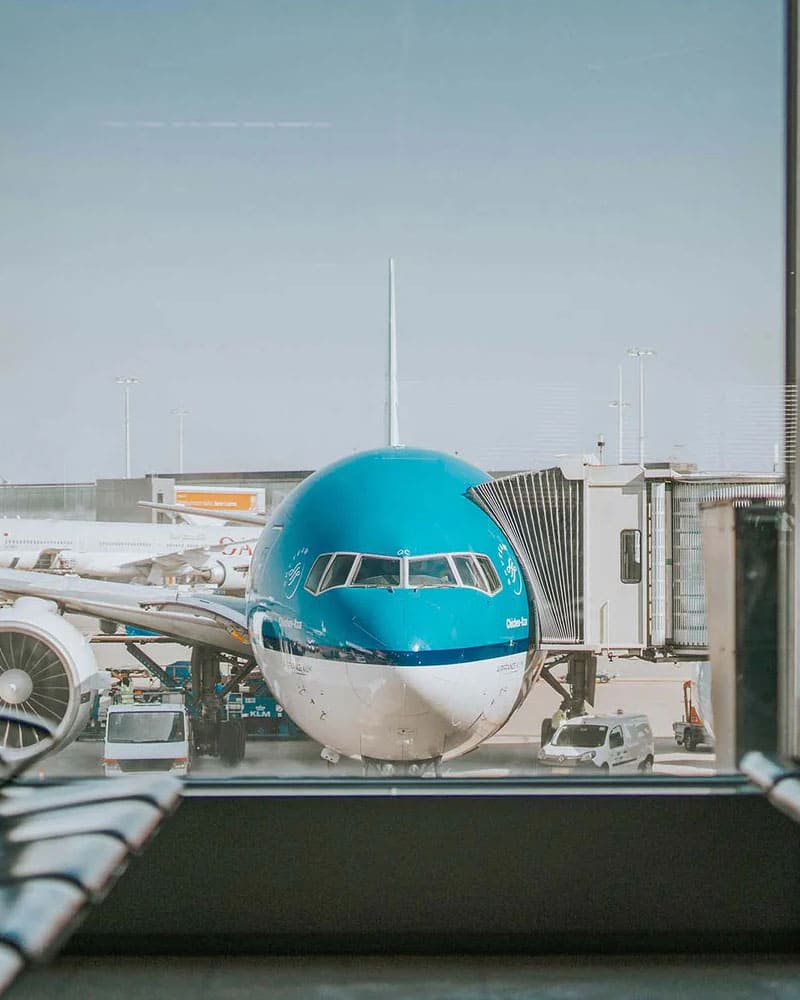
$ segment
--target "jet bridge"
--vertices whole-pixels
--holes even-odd
[[[566,460],[558,467],[506,476],[472,488],[469,495],[500,525],[513,547],[526,576],[538,646],[548,655],[541,675],[561,694],[567,713],[580,714],[586,701],[593,703],[598,656],[694,661],[707,658],[706,604],[700,528],[700,504],[725,498],[746,504],[756,499],[782,507],[783,484],[781,476],[766,474],[704,474],[668,464],[642,466],[585,464],[582,457]],[[567,681],[571,690],[565,690],[549,672],[556,663],[568,663]]]

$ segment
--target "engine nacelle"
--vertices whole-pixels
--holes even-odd
[[[53,602],[24,596],[9,607],[0,609],[0,705],[36,715],[49,721],[55,727],[55,739],[48,752],[61,748],[75,739],[88,722],[91,707],[92,689],[99,669],[88,641],[75,627],[59,615]],[[0,750],[10,759],[32,758],[40,754],[39,737],[22,727],[0,723]]]
[[[249,569],[249,563],[240,555],[227,557],[223,555],[217,559],[211,560],[195,574],[204,582],[210,583],[226,593],[243,593],[246,588]]]

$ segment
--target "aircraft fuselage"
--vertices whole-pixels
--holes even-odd
[[[265,529],[254,554],[247,597],[247,614],[255,657],[274,694],[297,724],[317,741],[343,755],[383,761],[423,761],[457,756],[473,748],[501,728],[514,708],[523,683],[529,639],[529,603],[519,565],[499,527],[465,494],[468,488],[488,478],[485,473],[457,459],[435,452],[389,447],[348,458],[310,477],[286,500]]]

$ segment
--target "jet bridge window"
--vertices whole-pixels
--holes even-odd
[[[642,578],[641,553],[641,531],[637,529],[625,529],[620,532],[620,578],[622,583],[640,583]]]
[[[362,587],[379,587],[383,588],[400,587],[400,559],[396,558],[370,555],[362,556],[354,577],[351,582],[351,586]]]
[[[412,588],[439,587],[454,587],[458,585],[454,572],[447,557],[443,555],[409,559],[408,568],[408,586]]]

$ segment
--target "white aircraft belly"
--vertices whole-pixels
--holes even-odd
[[[417,760],[457,756],[472,749],[504,724],[514,705],[523,679],[525,653],[490,659],[432,666],[388,666],[304,656],[256,647],[256,658],[274,695],[297,725],[317,741],[347,756],[394,760]]]

